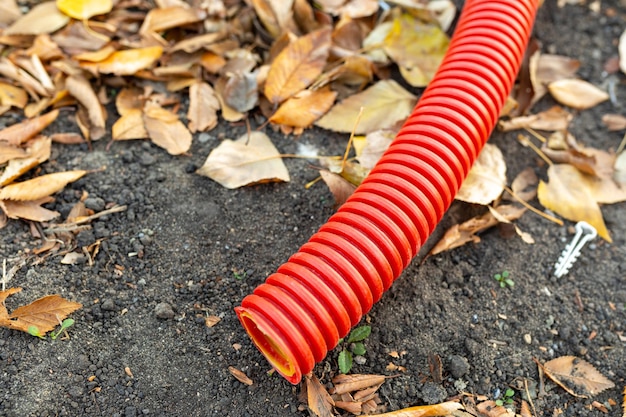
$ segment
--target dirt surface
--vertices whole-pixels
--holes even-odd
[[[89,192],[88,206],[97,212],[116,203],[129,206],[127,211],[102,217],[76,236],[79,247],[104,239],[94,264],[62,265],[58,254],[39,263],[27,254],[43,242],[32,237],[28,223],[13,220],[0,233],[0,257],[8,260],[8,268],[28,259],[7,285],[25,290],[7,301],[9,309],[54,292],[85,305],[72,316],[76,321],[66,340],[41,340],[20,332],[0,328],[0,415],[11,417],[40,416],[305,416],[307,411],[298,411],[297,387],[268,372],[270,368],[240,326],[232,309],[296,250],[333,212],[333,198],[325,186],[303,187],[318,174],[305,160],[286,160],[292,182],[228,190],[194,172],[223,137],[237,138],[246,128],[222,123],[216,130],[195,139],[190,157],[173,157],[147,142],[107,143],[107,139],[96,143],[92,152],[83,146],[54,146],[52,159],[42,167],[45,173],[71,169],[107,169],[87,176],[62,191],[52,207],[65,215],[83,192]],[[391,361],[408,369],[402,376],[387,381],[378,392],[388,410],[441,401],[462,391],[486,395],[492,399],[525,377],[531,385],[540,380],[534,358],[544,361],[563,355],[575,355],[589,361],[617,385],[592,399],[576,398],[548,382],[546,395],[533,399],[538,416],[553,416],[558,408],[567,416],[623,414],[617,404],[606,414],[590,407],[593,399],[610,406],[609,398],[620,404],[626,377],[625,342],[619,338],[626,330],[626,205],[622,203],[602,208],[615,243],[597,240],[587,247],[569,275],[557,280],[551,274],[554,264],[571,235],[571,222],[562,228],[528,212],[517,224],[535,238],[537,244],[527,245],[518,238],[506,238],[496,229],[483,234],[481,244],[465,246],[412,264],[365,319],[373,327],[363,365],[355,365],[353,372],[390,374],[384,367]],[[545,51],[581,59],[580,76],[598,85],[614,84],[617,99],[576,115],[571,132],[586,145],[604,149],[617,148],[623,132],[608,133],[600,120],[606,112],[626,113],[625,76],[603,74],[603,62],[617,54],[616,41],[626,26],[626,1],[603,0],[600,15],[583,6],[557,7],[554,0],[546,0],[534,30]],[[505,152],[509,180],[529,165],[545,180],[545,168],[539,167],[536,155],[516,142],[516,133],[495,133],[491,140]],[[296,153],[300,143],[315,144],[327,154],[340,154],[347,138],[312,128],[296,139],[269,132],[281,152]],[[443,359],[443,383],[434,383],[429,373],[427,356],[437,354]],[[435,233],[469,214],[467,205],[455,204]],[[500,289],[492,275],[508,270],[516,286]],[[66,110],[49,131],[68,131],[73,115]],[[230,376],[229,365],[244,371],[255,383],[248,387]],[[316,369],[319,376],[325,367],[337,373],[337,349]],[[204,324],[206,315],[218,315],[222,320],[211,329]],[[16,122],[18,116],[0,117],[2,126]],[[405,352],[399,360],[389,357],[391,351]],[[540,109],[554,104],[548,97],[539,104]]]

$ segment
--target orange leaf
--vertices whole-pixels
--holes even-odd
[[[331,43],[331,28],[324,28],[308,34],[291,43],[281,51],[272,63],[268,73],[264,93],[267,98],[274,104],[278,104],[307,87],[320,75],[326,63]]]
[[[147,14],[139,31],[142,36],[150,32],[160,32],[169,29],[197,22],[202,21],[206,16],[206,12],[188,7],[176,6],[153,9]]]
[[[40,222],[49,221],[58,217],[60,213],[42,207],[41,204],[47,203],[51,201],[51,198],[43,198],[33,201],[22,201],[0,200],[0,207],[8,218],[17,219],[19,218],[29,220]]]
[[[151,67],[161,56],[164,49],[160,46],[149,47],[132,49],[114,52],[101,62],[81,62],[80,64],[83,68],[107,74],[113,74],[121,76],[128,75],[132,75],[139,71]]]
[[[315,375],[310,374],[306,376],[306,386],[308,403],[308,407],[319,417],[332,417],[335,415],[333,411],[334,401]]]
[[[56,0],[56,4],[59,10],[68,16],[78,20],[87,20],[94,16],[105,14],[112,10],[113,5],[111,0]]]
[[[0,131],[0,139],[8,142],[9,144],[18,145],[26,141],[39,133],[56,119],[59,113],[59,110],[54,110],[41,116],[26,120],[8,127]]]
[[[387,413],[371,415],[371,417],[432,417],[453,415],[451,414],[456,410],[464,409],[463,405],[457,402],[450,401],[445,403],[412,407]]]
[[[157,145],[165,149],[172,155],[178,155],[187,152],[191,146],[192,136],[189,131],[179,119],[177,115],[163,108],[159,105],[155,103],[147,103],[144,109],[144,125],[151,140]]]
[[[90,130],[91,137],[94,141],[105,135],[105,127],[106,113],[104,108],[97,96],[88,80],[84,77],[79,75],[74,75],[66,78],[66,87],[70,94],[86,109],[89,116]]]
[[[542,367],[546,375],[572,395],[580,397],[585,397],[595,395],[607,389],[615,387],[614,383],[601,374],[594,366],[582,359],[572,356],[563,356],[544,363]]]
[[[328,111],[333,104],[337,94],[328,88],[313,91],[305,90],[286,100],[271,117],[269,121],[276,124],[304,128],[308,127],[316,120]]]
[[[212,130],[217,124],[217,111],[221,106],[212,87],[207,82],[195,82],[189,89],[189,108],[187,117],[189,120],[189,128],[192,132]]]
[[[5,106],[10,106],[17,107],[23,109],[26,105],[28,101],[28,96],[26,92],[22,89],[14,86],[8,83],[0,82],[0,105]]]
[[[25,306],[18,307],[12,313],[7,315],[7,311],[3,302],[6,297],[21,290],[21,288],[15,288],[4,291],[0,291],[0,301],[2,301],[2,310],[0,310],[0,326],[22,331],[29,332],[29,327],[33,326],[36,327],[40,334],[44,334],[52,330],[61,323],[61,321],[74,311],[82,307],[82,304],[69,301],[58,295],[49,295],[36,300]]]
[[[122,117],[117,120],[112,127],[112,136],[113,140],[124,140],[148,138],[148,133],[144,127],[143,112],[141,109],[128,109]]]
[[[75,181],[85,175],[88,171],[80,170],[75,170],[44,175],[25,181],[8,185],[0,190],[0,200],[33,201],[45,197],[61,190],[69,183]]]

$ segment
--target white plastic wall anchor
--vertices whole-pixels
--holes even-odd
[[[561,254],[555,266],[554,276],[559,278],[567,274],[572,266],[578,258],[584,245],[589,241],[593,239],[597,236],[597,232],[595,228],[586,222],[580,221],[575,226],[576,233],[574,237]]]

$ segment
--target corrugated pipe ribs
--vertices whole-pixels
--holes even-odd
[[[291,383],[296,384],[319,363],[372,307],[412,260],[447,210],[496,124],[502,107],[512,88],[524,54],[538,6],[538,0],[467,0],[447,53],[437,73],[391,145],[371,172],[344,205],[285,263],[235,309],[242,324],[254,343],[277,371]]]

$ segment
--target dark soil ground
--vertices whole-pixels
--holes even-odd
[[[39,263],[27,253],[41,245],[25,222],[12,221],[0,233],[0,258],[7,259],[9,269],[24,259],[28,260],[7,285],[25,290],[7,301],[9,309],[54,292],[85,305],[71,316],[76,320],[67,340],[41,340],[24,333],[0,328],[0,415],[11,417],[40,416],[303,416],[297,397],[299,390],[277,375],[268,375],[269,365],[249,341],[232,309],[296,250],[333,213],[333,198],[321,183],[308,190],[303,186],[318,175],[304,160],[287,160],[292,182],[230,190],[194,173],[222,137],[235,138],[244,133],[246,127],[224,124],[194,143],[190,157],[173,157],[148,142],[115,143],[107,149],[106,139],[94,144],[94,149],[56,145],[44,171],[107,168],[87,176],[62,191],[52,207],[65,215],[85,190],[91,196],[88,205],[97,211],[112,203],[128,205],[128,210],[93,221],[93,228],[76,235],[79,247],[105,237],[94,265],[62,265],[58,255]],[[571,235],[571,222],[562,228],[528,212],[517,222],[535,238],[537,244],[527,245],[518,238],[506,238],[496,229],[482,234],[483,241],[413,263],[366,317],[373,330],[366,342],[366,364],[354,366],[353,372],[390,374],[384,369],[390,361],[408,368],[402,376],[387,381],[378,392],[388,410],[441,401],[462,391],[494,397],[524,377],[532,384],[540,380],[534,358],[543,361],[563,355],[575,355],[589,361],[617,385],[592,399],[576,398],[548,382],[547,394],[533,400],[539,416],[567,415],[623,415],[618,404],[606,414],[590,407],[593,399],[610,406],[609,398],[620,404],[626,379],[625,342],[620,337],[626,329],[626,205],[622,203],[602,208],[615,243],[597,240],[585,249],[569,275],[556,280],[550,272]],[[625,76],[603,74],[603,62],[617,54],[617,39],[626,26],[626,1],[603,0],[600,15],[583,6],[557,7],[556,1],[546,0],[534,30],[545,51],[581,59],[581,77],[601,86],[614,83],[617,99],[576,115],[571,132],[584,144],[602,149],[617,148],[623,133],[609,133],[599,119],[607,112],[626,113]],[[530,165],[545,179],[545,169],[538,167],[536,154],[516,142],[516,133],[495,133],[491,140],[505,152],[509,180]],[[313,143],[327,154],[340,154],[347,138],[313,128],[297,139],[271,134],[281,153],[296,153],[298,143]],[[442,357],[444,378],[440,385],[431,379],[426,358],[434,353]],[[435,234],[440,236],[445,226],[467,217],[468,207],[456,203]],[[493,279],[493,274],[508,270],[516,286],[502,289]],[[230,376],[229,365],[244,371],[255,383],[248,387]],[[337,351],[333,351],[317,369],[318,376],[325,367],[337,373]],[[73,123],[67,111],[50,130],[66,131]],[[205,327],[204,316],[217,315],[223,319],[213,328]],[[3,126],[15,122],[18,116],[0,117]],[[390,358],[390,351],[407,352],[399,359]],[[542,109],[554,104],[548,97],[538,105]]]

